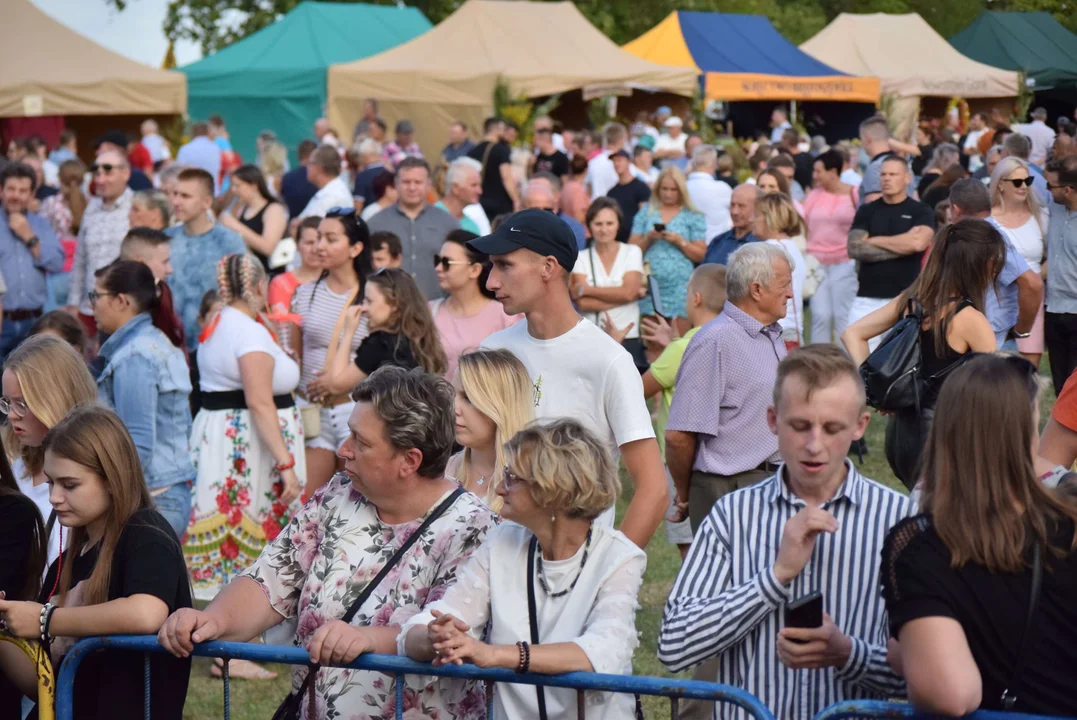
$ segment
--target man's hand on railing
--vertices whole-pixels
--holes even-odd
[[[320,627],[311,638],[308,648],[312,661],[325,665],[336,665],[349,663],[362,654],[374,652],[376,648],[375,640],[368,630],[350,625],[340,620],[334,620]]]
[[[158,642],[166,650],[176,656],[183,658],[189,656],[194,649],[195,644],[217,639],[220,635],[220,630],[216,619],[207,613],[190,608],[183,608],[170,615],[158,633]]]

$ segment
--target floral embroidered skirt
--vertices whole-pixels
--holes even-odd
[[[273,456],[253,425],[249,409],[208,411],[203,408],[194,420],[190,442],[196,478],[191,518],[183,548],[196,600],[210,600],[231,580],[244,572],[256,560],[266,543],[273,540],[301,506],[298,499],[288,507],[279,501],[282,484]],[[282,436],[296,462],[295,471],[300,483],[305,485],[305,452],[299,408],[291,407],[277,410]]]

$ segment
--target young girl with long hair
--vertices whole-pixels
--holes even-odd
[[[52,562],[67,545],[67,538],[53,514],[49,498],[49,488],[43,468],[44,452],[42,446],[46,433],[55,426],[76,406],[94,402],[98,394],[96,385],[82,357],[70,345],[56,337],[44,334],[29,338],[19,345],[5,360],[2,381],[3,394],[0,398],[0,411],[6,414],[7,422],[1,431],[4,447],[19,489],[36,504],[46,524],[48,539],[47,561]]]
[[[360,323],[344,340],[342,316],[344,309],[362,301],[365,278],[372,272],[369,228],[352,210],[331,210],[319,224],[315,253],[321,271],[316,280],[296,287],[291,306],[291,314],[302,318],[302,324],[290,326],[289,336],[295,356],[299,358],[301,372],[298,393],[301,402],[317,404],[320,408],[319,418],[320,434],[306,438],[305,454],[308,472],[307,494],[311,495],[344,466],[335,453],[349,433],[347,422],[354,404],[348,393],[332,393],[325,385],[324,376],[330,360],[329,351],[341,343],[353,353],[367,334],[366,323]]]
[[[366,283],[363,304],[346,309],[344,320],[344,336],[348,337],[359,328],[362,319],[367,321],[370,332],[355,351],[354,362],[350,361],[351,354],[343,343],[338,347],[327,374],[326,385],[333,393],[350,393],[353,388],[382,365],[394,365],[409,368],[418,367],[433,374],[445,374],[447,360],[427,304],[411,275],[399,268],[384,268],[371,275]]]
[[[50,431],[44,440],[44,470],[49,479],[50,500],[61,523],[71,530],[71,541],[63,557],[50,565],[38,602],[0,600],[0,614],[9,632],[24,638],[41,638],[49,644],[55,668],[79,638],[99,635],[156,633],[171,612],[191,606],[191,596],[180,547],[167,521],[153,508],[133,441],[118,416],[100,405],[91,405],[76,409]],[[135,717],[143,715],[143,654],[109,649],[87,658],[75,679],[74,696],[80,719]],[[154,653],[150,658],[150,709],[154,717],[181,719],[190,671],[190,660]],[[25,693],[33,693],[35,671],[27,657],[3,654],[4,671]]]
[[[503,449],[505,444],[533,419],[534,389],[526,368],[518,358],[507,350],[475,350],[461,355],[453,381],[456,392],[456,440],[464,449],[451,457],[445,475],[456,479],[463,487],[479,496],[495,512],[499,511],[502,502],[497,493],[505,461]]]
[[[985,220],[964,219],[938,231],[933,241],[932,250],[922,271],[911,287],[881,308],[850,325],[841,338],[853,360],[861,365],[869,354],[869,340],[888,331],[906,314],[909,300],[914,298],[923,308],[920,341],[922,360],[920,372],[925,385],[920,416],[913,410],[897,412],[888,419],[886,437],[886,452],[888,461],[895,474],[911,489],[917,482],[919,460],[934,411],[938,389],[946,375],[973,352],[995,352],[997,345],[993,330],[984,313],[986,293],[992,291],[1005,260],[1005,244],[998,230]]]
[[[185,533],[190,513],[192,483],[195,477],[188,444],[191,429],[190,396],[192,386],[183,344],[176,332],[180,326],[175,314],[160,305],[161,290],[150,268],[144,263],[130,260],[119,260],[97,271],[91,302],[98,328],[109,336],[98,352],[106,364],[97,378],[100,398],[116,411],[130,432],[137,448],[148,487],[158,510],[168,521],[179,539]]]
[[[921,513],[892,527],[883,548],[882,587],[892,634],[900,643],[900,657],[910,699],[919,711],[957,717],[982,709],[1067,717],[1077,715],[1077,697],[1072,693],[1073,669],[1077,664],[1077,632],[1072,621],[1072,605],[1077,586],[1077,506],[1065,487],[1050,491],[1039,478],[1034,459],[1038,453],[1040,377],[1036,367],[1020,356],[989,354],[975,356],[950,375],[942,388],[924,452]],[[1013,708],[1004,703],[1005,690],[1016,699]],[[1041,580],[1037,594],[1034,579],[1038,563]],[[1030,619],[1030,604],[1035,593],[1036,603]]]
[[[256,165],[246,164],[233,171],[231,188],[238,201],[235,208],[220,215],[220,222],[240,235],[249,249],[259,260],[266,271],[270,273],[269,258],[287,230],[288,219],[285,206],[277,200],[267,184],[266,178]]]

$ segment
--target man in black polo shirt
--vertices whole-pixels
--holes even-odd
[[[881,191],[881,198],[860,207],[856,213],[848,238],[848,255],[858,262],[859,291],[851,309],[848,325],[880,308],[911,285],[919,273],[924,252],[932,242],[935,212],[927,205],[912,199],[907,195],[908,169],[904,160],[896,156],[889,156],[882,160],[879,172]],[[880,336],[868,342],[872,350],[879,344]]]
[[[505,127],[503,120],[491,117],[484,122],[484,136],[482,142],[471,150],[468,156],[482,163],[482,192],[480,202],[485,213],[491,221],[500,215],[512,213],[521,206],[519,189],[512,174],[511,159],[511,149],[503,138]]]
[[[633,220],[642,205],[650,199],[651,191],[647,184],[632,174],[632,161],[627,151],[620,149],[610,156],[619,181],[607,192],[607,196],[616,201],[621,208],[623,217],[616,239],[621,242],[627,242],[630,235]]]

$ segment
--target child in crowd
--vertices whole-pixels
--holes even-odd
[[[372,252],[372,262],[374,270],[379,270],[386,267],[393,268],[399,268],[402,264],[402,245],[400,239],[393,233],[384,231],[372,233],[370,237]]]

